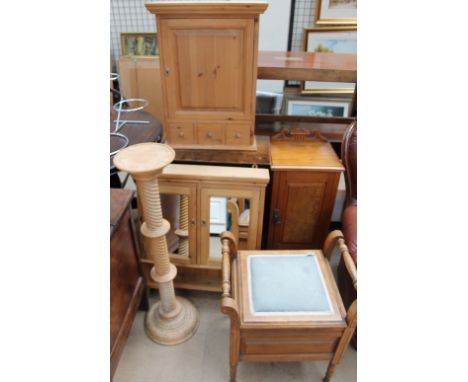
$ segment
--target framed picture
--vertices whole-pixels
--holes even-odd
[[[351,107],[352,99],[344,98],[329,98],[301,96],[295,96],[293,97],[287,97],[284,104],[283,113],[287,115],[319,117],[349,117],[351,112]]]
[[[357,53],[357,27],[323,27],[321,28],[305,28],[304,33],[304,50],[307,52],[321,52],[330,53],[353,54]],[[353,94],[355,87],[355,83],[350,83],[307,81],[302,82],[302,93],[309,94]]]
[[[315,25],[357,25],[357,0],[317,0],[316,15]]]
[[[123,56],[155,56],[159,55],[158,45],[157,40],[157,33],[121,33],[121,51]]]

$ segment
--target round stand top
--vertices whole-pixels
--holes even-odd
[[[117,153],[114,158],[114,164],[119,170],[127,172],[131,174],[150,174],[162,169],[173,161],[175,157],[175,151],[169,146],[165,144],[155,143],[150,142],[148,143],[143,143],[130,146]]]

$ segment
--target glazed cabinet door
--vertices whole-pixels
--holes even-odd
[[[260,215],[263,216],[263,206],[259,206],[262,195],[260,190],[253,189],[249,190],[243,189],[228,189],[220,187],[202,187],[200,193],[200,214],[201,224],[199,232],[200,254],[200,265],[212,266],[220,269],[222,256],[221,249],[221,242],[220,238],[222,231],[227,230],[233,232],[239,239],[239,247],[246,249],[259,249],[261,240],[261,226]]]
[[[314,171],[275,171],[273,177],[273,186],[271,208],[270,215],[268,249],[293,249],[322,248],[330,224],[339,178],[339,173]]]
[[[168,248],[172,262],[176,265],[183,265],[196,264],[198,259],[196,250],[197,246],[197,229],[196,225],[197,203],[197,188],[196,184],[169,182],[161,180],[159,184],[163,217],[170,222],[170,229],[166,236]]]
[[[246,19],[186,19],[168,18],[159,20],[158,31],[161,54],[163,78],[166,103],[166,111],[169,121],[194,120],[250,120],[253,116],[253,102],[255,78],[254,53],[254,21]]]

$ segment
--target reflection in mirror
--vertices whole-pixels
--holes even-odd
[[[187,257],[189,256],[189,243],[188,239],[189,235],[188,231],[189,225],[189,195],[167,194],[161,193],[161,204],[163,216],[170,224],[170,229],[166,236],[169,253],[172,255],[177,255]]]
[[[210,198],[210,240],[209,244],[210,252],[210,259],[216,259],[221,260],[222,257],[220,236],[223,231],[227,230],[232,232],[238,239],[238,249],[247,249],[249,221],[250,223],[250,200],[246,199],[230,197],[218,197],[214,196]]]

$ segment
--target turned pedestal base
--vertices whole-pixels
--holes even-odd
[[[199,315],[196,309],[186,298],[176,297],[176,301],[178,313],[175,317],[167,318],[163,317],[160,312],[161,300],[154,304],[148,312],[145,318],[145,329],[148,336],[151,339],[155,342],[164,345],[175,345],[183,342],[191,338],[196,331],[199,325]]]

